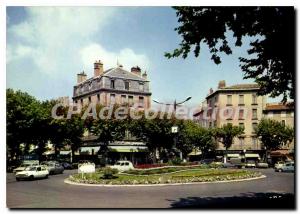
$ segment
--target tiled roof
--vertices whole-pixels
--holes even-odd
[[[237,84],[235,85],[229,86],[221,88],[222,89],[258,89],[260,88],[258,84]]]
[[[118,78],[131,79],[139,81],[146,81],[145,79],[140,76],[137,75],[131,72],[127,71],[120,67],[116,67],[118,68],[113,68],[108,70],[104,72],[104,76],[114,77]]]
[[[265,110],[269,111],[284,110],[294,110],[294,106],[290,104],[286,104],[278,103],[276,104],[267,104]]]

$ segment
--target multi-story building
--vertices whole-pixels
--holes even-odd
[[[103,63],[99,60],[94,63],[94,76],[88,79],[86,74],[84,72],[77,74],[77,83],[74,87],[73,94],[73,100],[75,103],[79,103],[83,105],[86,105],[90,103],[98,103],[105,106],[116,104],[120,105],[127,104],[131,106],[135,105],[139,107],[145,109],[150,108],[151,102],[151,94],[149,86],[149,80],[147,80],[147,74],[145,71],[142,75],[141,69],[137,66],[131,68],[131,72],[125,70],[120,64],[115,68],[107,69],[109,70],[104,71],[103,67]]]
[[[235,126],[240,126],[244,127],[244,134],[237,138],[235,138],[233,143],[229,150],[233,150],[230,153],[236,152],[231,156],[239,156],[240,151],[251,153],[247,156],[258,157],[258,154],[262,148],[254,132],[255,128],[263,116],[263,110],[266,105],[266,96],[258,96],[257,93],[260,89],[257,84],[242,84],[227,86],[224,80],[219,82],[218,88],[216,90],[210,89],[209,93],[206,98],[206,102],[202,106],[202,110],[194,115],[197,121],[204,127],[221,127],[226,124],[230,123]],[[223,151],[225,150],[222,143],[218,143],[218,150]]]
[[[88,79],[86,74],[84,72],[77,74],[77,83],[74,87],[73,92],[73,102],[83,105],[87,105],[91,103],[98,104],[105,106],[110,106],[115,104],[120,105],[126,105],[138,107],[138,109],[149,109],[151,106],[151,94],[146,72],[142,72],[138,66],[132,67],[130,72],[124,69],[122,65],[104,71],[103,64],[100,60],[94,63],[94,76]],[[126,137],[121,141],[110,142],[108,146],[108,162],[112,163],[118,160],[131,160],[134,164],[143,162],[147,162],[148,149],[144,142],[138,142],[127,130],[125,134]],[[75,154],[74,161],[77,161],[81,159],[89,159],[97,163],[100,161],[102,155],[100,149],[103,144],[99,141],[97,137],[86,131],[82,138],[81,137],[82,142],[81,146]]]
[[[268,103],[263,111],[264,117],[268,119],[274,120],[280,122],[286,126],[293,128],[294,128],[294,105],[290,103],[285,104],[281,103]],[[273,162],[277,161],[279,159],[288,159],[286,158],[293,159],[294,157],[294,139],[292,142],[288,142],[288,143],[284,145],[279,149],[270,153],[270,158],[272,158]]]

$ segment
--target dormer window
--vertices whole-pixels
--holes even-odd
[[[139,83],[139,91],[144,91],[144,84],[143,83]]]
[[[127,81],[125,81],[125,90],[129,90],[129,82]]]
[[[110,84],[110,88],[113,89],[115,89],[115,80],[111,80]]]

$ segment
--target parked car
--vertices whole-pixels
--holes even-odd
[[[199,162],[201,164],[210,164],[215,161],[213,160],[215,159],[204,159]]]
[[[277,170],[274,171],[283,172],[294,172],[294,162],[287,162],[285,163],[284,163],[282,167]]]
[[[275,163],[274,169],[276,170],[274,171],[279,171],[281,168],[282,170],[282,168],[285,163],[284,161],[277,161],[279,162]]]
[[[62,162],[61,164],[64,168],[65,169],[73,169],[73,168],[72,164],[71,164],[67,162]]]
[[[15,176],[16,176],[16,180],[19,181],[23,179],[26,180],[24,179],[34,180],[36,178],[48,178],[49,172],[46,168],[46,167],[39,165],[35,166],[31,166],[27,167],[22,171],[18,171]]]
[[[257,164],[256,162],[256,167],[259,168],[268,168],[269,167],[268,163],[264,162],[258,162]]]
[[[245,167],[245,163],[243,162],[241,158],[231,158],[229,162],[235,166],[235,167],[240,168],[244,168]]]
[[[224,168],[233,168],[237,167],[233,164],[229,162],[225,162],[227,163],[223,163],[222,166]]]
[[[25,170],[25,168],[32,166],[36,166],[40,165],[38,163],[38,161],[24,161],[20,166],[14,169],[13,168],[13,173],[15,173],[20,172]]]
[[[113,168],[118,169],[118,171],[127,171],[133,169],[134,169],[134,167],[132,163],[133,162],[127,161],[118,161],[112,166],[110,167]]]
[[[64,170],[64,168],[61,164],[56,161],[51,161],[47,162],[43,162],[42,165],[46,167],[49,172],[50,175],[58,174],[62,174]]]
[[[245,165],[245,167],[250,168],[255,168],[256,166],[256,162],[253,160],[248,160]]]

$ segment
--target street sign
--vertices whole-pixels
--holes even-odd
[[[173,133],[177,133],[178,131],[178,126],[172,126],[171,131]]]

